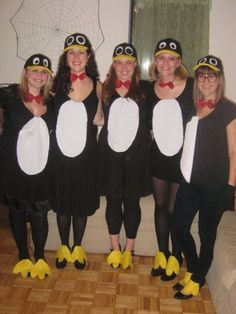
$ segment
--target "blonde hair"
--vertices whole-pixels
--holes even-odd
[[[156,67],[155,60],[150,64],[149,71],[148,70],[150,80],[153,81],[155,81],[159,79],[159,73]],[[176,68],[175,72],[175,76],[180,78],[181,79],[186,79],[189,75],[189,74],[186,68],[181,64]],[[181,58],[177,58],[180,59],[181,62]]]
[[[23,69],[21,74],[19,88],[20,94],[23,101],[27,102],[27,96],[29,92],[28,85],[28,80],[25,74],[26,74],[27,68]],[[47,105],[48,99],[50,94],[52,83],[52,76],[48,71],[48,78],[46,84],[41,88],[40,95],[42,96],[44,105]]]

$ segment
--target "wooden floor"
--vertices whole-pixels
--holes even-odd
[[[106,264],[106,255],[98,254],[88,254],[88,261],[86,269],[81,271],[74,268],[73,264],[69,264],[65,269],[61,270],[56,269],[54,265],[55,261],[55,252],[49,251],[46,252],[46,257],[49,264],[52,268],[52,275],[43,280],[26,278],[24,280],[21,276],[12,274],[12,269],[17,260],[17,255],[16,248],[7,224],[0,224],[0,313],[8,314],[25,313],[23,314],[32,313],[58,314],[62,313],[71,314],[75,313],[82,314],[160,314],[194,313],[215,313],[207,285],[202,288],[199,296],[193,299],[185,301],[174,300],[173,295],[172,286],[177,280],[170,282],[163,282],[158,278],[151,277],[149,273],[153,262],[153,258],[135,256],[132,269],[124,270],[114,270]],[[183,275],[184,267],[181,272]]]

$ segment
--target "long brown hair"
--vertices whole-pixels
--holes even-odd
[[[68,94],[71,88],[70,73],[71,72],[67,62],[67,55],[68,51],[66,51],[60,56],[59,60],[57,72],[55,77],[54,77],[52,89],[53,93],[64,92]],[[87,51],[88,57],[89,55],[88,61],[85,68],[85,71],[88,76],[97,80],[99,79],[99,74],[97,64],[95,58],[95,54],[93,49],[89,47]]]
[[[102,101],[104,104],[108,104],[110,102],[111,98],[114,93],[116,89],[115,85],[116,77],[116,73],[113,64],[110,67],[109,72],[106,79],[103,84],[102,93]],[[139,101],[144,97],[141,89],[139,84],[141,76],[140,71],[139,65],[137,63],[134,70],[134,73],[131,80],[131,84],[129,89],[125,97],[130,98],[137,102],[138,101]]]

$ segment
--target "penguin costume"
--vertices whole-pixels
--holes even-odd
[[[137,53],[134,46],[128,43],[121,43],[115,47],[112,58],[113,62],[106,80],[103,85],[103,109],[105,122],[103,127],[99,136],[99,184],[100,194],[106,196],[107,203],[106,210],[106,219],[111,242],[111,252],[108,256],[107,263],[117,269],[120,265],[125,269],[132,266],[132,258],[134,247],[134,243],[137,233],[141,217],[141,210],[139,204],[140,197],[150,194],[149,158],[150,134],[148,127],[147,112],[147,105],[142,87],[142,83],[138,78]],[[126,243],[119,243],[119,234],[123,223],[125,228],[126,238]],[[130,247],[126,244],[131,243]]]
[[[42,54],[34,54],[25,63],[20,84],[14,84],[0,90],[0,104],[4,111],[4,116],[3,133],[0,139],[0,192],[4,197],[9,208],[9,222],[13,236],[19,252],[19,261],[13,269],[13,273],[19,273],[24,277],[29,275],[33,278],[37,277],[41,280],[46,276],[51,274],[51,270],[44,257],[44,249],[48,232],[47,214],[50,207],[49,201],[51,197],[48,160],[50,141],[50,132],[53,126],[53,115],[51,101],[49,94],[51,83],[52,72],[50,59]],[[28,246],[27,233],[27,222],[29,221],[31,228],[34,247],[34,255],[35,263],[31,260]]]
[[[93,215],[99,207],[99,199],[97,183],[97,138],[98,128],[94,121],[98,106],[99,101],[98,90],[99,85],[97,67],[93,50],[90,42],[86,35],[81,33],[75,33],[68,36],[65,40],[63,53],[59,60],[58,70],[54,79],[53,90],[55,93],[53,102],[56,122],[56,127],[52,134],[52,147],[51,152],[52,174],[52,184],[53,196],[52,207],[57,215],[57,223],[61,240],[61,244],[57,251],[56,268],[64,268],[68,262],[73,262],[76,269],[84,269],[86,262],[86,254],[81,244],[87,221],[87,217]],[[71,246],[69,242],[69,237],[71,225],[73,225],[74,244]]]
[[[151,271],[151,276],[160,276],[162,280],[166,281],[174,279],[179,272],[182,261],[182,257],[176,240],[172,237],[170,227],[174,201],[177,190],[182,177],[180,169],[180,158],[182,150],[185,126],[194,111],[192,95],[193,83],[193,79],[188,76],[188,72],[182,61],[182,49],[178,41],[172,38],[167,38],[159,41],[156,46],[154,54],[153,71],[153,80],[150,84],[147,92],[150,109],[150,117],[153,133],[153,138],[150,155],[150,170],[152,178],[152,184],[155,203],[155,227],[158,245],[158,251],[155,256],[155,260],[154,265]],[[171,243],[172,249],[169,248],[169,237],[171,237]]]
[[[184,179],[181,183],[176,197],[176,201],[174,210],[172,230],[179,242],[186,259],[187,271],[183,279],[174,286],[174,290],[178,290],[174,297],[178,299],[188,299],[198,295],[200,288],[205,284],[205,278],[212,263],[215,242],[217,234],[217,229],[224,211],[234,209],[234,193],[236,182],[236,104],[224,97],[224,86],[225,82],[222,62],[219,58],[209,55],[198,60],[195,67],[194,100],[197,109],[196,113],[188,123],[186,129],[183,151],[181,159],[181,169]],[[200,249],[198,254],[195,243],[190,231],[194,217],[198,212],[198,224],[200,243]]]

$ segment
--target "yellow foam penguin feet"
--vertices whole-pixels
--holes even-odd
[[[200,288],[200,284],[190,279],[181,291],[179,291],[175,294],[174,298],[178,299],[182,299],[183,300],[192,298],[193,296],[197,296],[199,292]]]
[[[26,278],[30,273],[33,266],[33,264],[31,260],[29,259],[23,259],[21,260],[14,266],[13,271],[14,274],[21,273],[21,276],[24,278]]]
[[[67,262],[71,262],[71,253],[69,249],[66,245],[62,245],[58,248],[57,252],[56,265],[56,267],[60,269],[65,267],[67,264]]]
[[[179,259],[181,259],[179,263],[179,261],[175,256],[171,255],[170,255],[168,259],[167,264],[165,271],[161,275],[161,280],[166,281],[172,280],[179,274],[180,268],[180,264],[182,264],[182,257]]]
[[[74,246],[73,250],[71,254],[71,262],[74,263],[75,268],[80,269],[84,269],[86,264],[87,256],[85,251],[82,246]]]
[[[191,279],[192,273],[188,272],[186,272],[182,280],[181,280],[173,286],[173,289],[179,291],[183,289],[184,287],[188,282]]]
[[[163,273],[166,268],[167,264],[167,260],[163,252],[159,251],[158,251],[155,256],[154,265],[151,271],[151,275],[154,276],[159,276]]]
[[[116,269],[120,266],[122,259],[122,254],[120,250],[114,250],[108,255],[107,260],[107,264]]]
[[[132,263],[133,257],[132,259],[133,253],[133,252],[126,250],[125,250],[122,255],[121,263],[122,269],[127,269],[128,267],[132,267]]]
[[[51,269],[50,267],[45,260],[41,259],[39,259],[33,266],[31,270],[31,278],[33,278],[37,277],[42,280],[43,279],[47,276],[53,274],[51,273]]]

